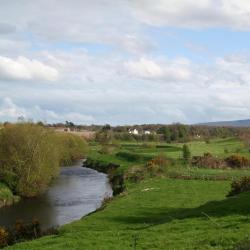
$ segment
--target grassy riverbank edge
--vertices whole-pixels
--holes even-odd
[[[20,197],[13,194],[11,190],[4,184],[0,182],[0,208],[3,207],[12,205],[17,202],[20,201]]]

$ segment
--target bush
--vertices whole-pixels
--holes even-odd
[[[186,164],[190,159],[191,157],[191,153],[189,148],[188,145],[184,144],[182,149],[183,155],[183,159]]]
[[[20,220],[15,223],[14,227],[8,228],[10,229],[5,229],[0,227],[0,248],[20,242],[29,240],[33,240],[46,235],[57,234],[58,234],[58,230],[55,228],[50,228],[45,231],[42,231],[40,225],[39,221],[35,220],[34,220],[30,223],[22,223],[24,222]]]
[[[9,235],[8,233],[4,228],[0,227],[0,248],[2,248],[8,245],[8,239]]]
[[[244,192],[250,191],[250,177],[244,177],[237,181],[234,181],[231,185],[231,189],[228,195],[226,196],[233,196],[241,193]]]
[[[171,166],[169,165],[174,165],[174,160],[164,157],[166,156],[160,155],[151,160],[146,164],[146,169],[147,173],[149,173],[151,177],[163,174],[166,167]]]
[[[200,167],[210,168],[214,169],[219,168],[224,168],[225,166],[225,164],[223,160],[219,159],[218,158],[213,156],[212,154],[208,153],[204,153],[204,155],[202,156],[195,156],[192,158],[192,162],[191,162],[193,166]]]
[[[226,163],[228,167],[235,168],[241,168],[248,167],[250,164],[250,163],[249,159],[243,156],[237,155],[232,155],[228,157],[225,160]]]

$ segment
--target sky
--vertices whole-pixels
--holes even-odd
[[[79,124],[104,124],[108,123],[113,125],[159,123],[165,124],[177,122],[189,124],[202,122],[241,119],[250,119],[250,0],[88,0],[0,0],[0,121],[17,121],[18,117],[51,123],[70,121]]]

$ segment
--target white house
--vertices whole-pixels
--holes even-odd
[[[138,135],[139,133],[140,132],[136,129],[132,129],[132,131],[130,128],[129,133],[131,134]]]
[[[145,130],[144,133],[146,135],[148,135],[152,133],[148,130]]]

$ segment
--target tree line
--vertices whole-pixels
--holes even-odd
[[[113,127],[109,125],[105,125],[97,131],[96,136],[96,140],[103,143],[107,142],[111,142],[116,140],[127,141],[157,141],[170,143],[173,142],[185,142],[190,141],[195,139],[199,140],[200,139],[208,141],[212,138],[216,138],[237,137],[244,133],[247,129],[246,128],[228,127],[216,127],[200,125],[188,125],[177,123],[176,124],[166,125],[145,125],[125,126],[121,126]],[[129,131],[137,128],[138,134],[129,133]],[[145,131],[149,131],[151,134],[145,134]]]

